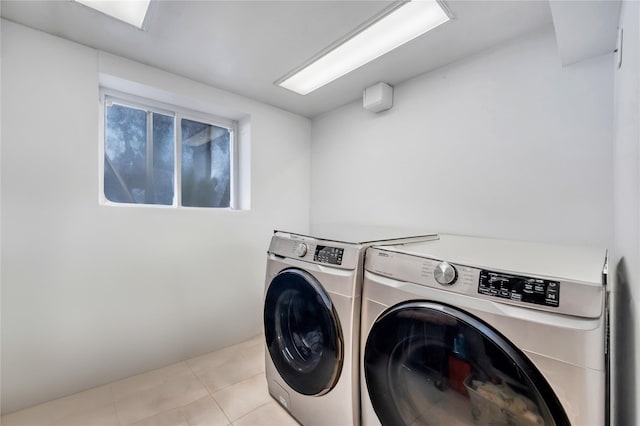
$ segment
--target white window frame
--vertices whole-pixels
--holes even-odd
[[[238,133],[238,123],[234,120],[174,105],[169,104],[103,87],[99,91],[100,117],[99,124],[100,128],[99,149],[99,194],[100,204],[114,206],[165,208],[225,210],[239,210],[239,175],[238,166],[239,162],[237,137]],[[106,105],[114,103],[168,116],[174,117],[174,197],[171,205],[136,203],[126,203],[114,202],[107,199],[104,190],[105,133],[106,129]],[[229,133],[230,169],[230,198],[229,207],[198,207],[182,205],[182,165],[181,150],[182,146],[181,123],[182,118],[227,129]],[[151,134],[148,130],[147,135]]]

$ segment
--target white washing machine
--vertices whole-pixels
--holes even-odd
[[[407,238],[395,231],[376,229],[363,230],[350,227],[315,230],[312,235],[276,231],[272,238],[268,254],[265,288],[264,313],[264,328],[266,343],[266,376],[270,394],[303,425],[355,425],[360,423],[359,384],[359,342],[361,293],[365,248],[375,243],[379,244],[426,240],[436,238],[433,234]]]
[[[524,426],[557,425],[596,426],[608,423],[607,379],[608,375],[608,317],[606,279],[607,251],[599,249],[548,245],[448,235],[441,235],[438,240],[414,244],[368,248],[363,286],[361,348],[362,421],[363,425],[520,425]]]

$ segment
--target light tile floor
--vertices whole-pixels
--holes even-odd
[[[214,352],[83,392],[48,402],[23,410],[2,416],[1,426],[227,426],[293,426],[299,424],[269,396],[264,371],[264,345],[262,336],[257,336],[251,340]]]

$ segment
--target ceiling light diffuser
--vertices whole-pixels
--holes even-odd
[[[352,36],[341,42],[329,52],[322,54],[311,62],[300,69],[276,82],[276,84],[300,94],[305,95],[352,71],[425,33],[449,20],[449,16],[437,0],[414,0],[402,4]]]
[[[84,5],[99,11],[112,17],[142,29],[145,17],[150,4],[150,0],[74,0]]]

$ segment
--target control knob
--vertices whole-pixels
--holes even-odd
[[[437,282],[442,285],[452,285],[456,281],[457,277],[457,272],[455,268],[447,262],[440,262],[436,267],[434,271],[434,276]]]
[[[294,251],[295,255],[296,255],[299,257],[304,257],[306,254],[308,249],[306,244],[304,243],[297,243],[295,246]]]

